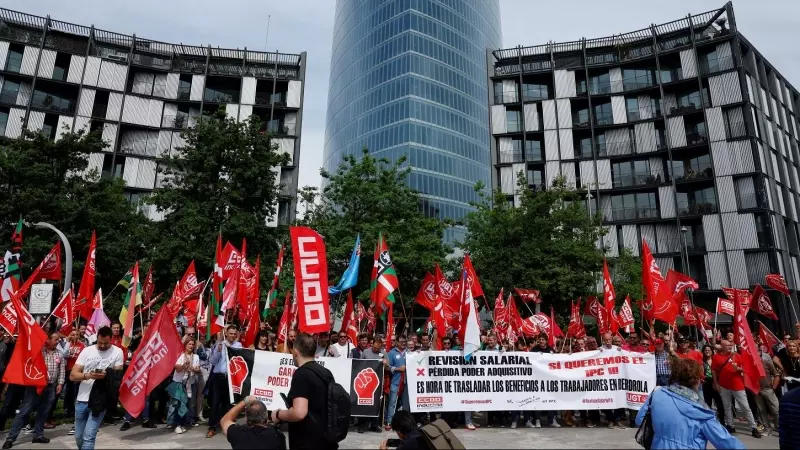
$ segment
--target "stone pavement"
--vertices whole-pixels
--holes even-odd
[[[468,449],[493,448],[513,449],[536,448],[597,448],[620,449],[641,449],[634,440],[635,429],[612,430],[602,427],[591,429],[582,428],[540,429],[517,429],[499,428],[470,431],[459,429],[454,432]],[[193,449],[230,448],[223,435],[210,439],[205,438],[206,427],[196,427],[181,435],[177,435],[163,428],[152,430],[136,426],[125,432],[119,432],[119,425],[101,427],[96,445],[96,449],[168,449],[189,448]],[[45,435],[51,439],[51,443],[44,445],[31,443],[32,436],[22,434],[13,448],[46,450],[51,449],[76,448],[74,437],[66,435],[70,427],[65,425],[46,431]],[[392,432],[358,434],[352,430],[345,441],[340,444],[341,449],[377,449],[382,439],[395,438],[396,434]],[[740,432],[737,436],[748,449],[778,449],[777,436],[766,436],[761,439],[755,439]]]

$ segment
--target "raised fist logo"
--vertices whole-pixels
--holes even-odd
[[[34,363],[32,358],[28,358],[24,365],[25,377],[32,381],[37,380],[44,378],[45,374],[36,367]]]
[[[378,376],[372,367],[361,370],[354,379],[354,387],[357,397],[357,404],[360,405],[372,406],[374,403],[374,394],[378,386],[380,381]]]
[[[235,356],[229,360],[228,367],[233,392],[241,395],[244,382],[249,373],[247,364],[243,357],[239,356]]]

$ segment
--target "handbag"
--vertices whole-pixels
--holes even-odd
[[[646,450],[650,450],[654,439],[654,431],[652,421],[652,398],[655,392],[654,390],[648,399],[647,410],[640,426],[635,435],[636,442]]]

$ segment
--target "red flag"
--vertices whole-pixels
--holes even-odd
[[[760,321],[758,321],[759,325],[759,331],[762,343],[768,348],[770,355],[774,356],[773,347],[780,344],[780,340]]]
[[[466,253],[464,259],[463,263],[464,269],[467,273],[467,280],[471,288],[471,293],[474,298],[484,296],[484,293],[481,286],[477,275],[474,269],[469,253]]]
[[[200,297],[194,299],[185,301],[182,306],[183,308],[184,317],[186,318],[188,327],[195,327],[198,311]]]
[[[750,292],[746,289],[736,289],[732,288],[722,287],[721,289],[725,294],[731,302],[735,303],[735,296],[738,295],[740,301],[749,309],[752,303],[752,297]]]
[[[142,299],[144,305],[149,305],[151,301],[154,288],[153,272],[152,271],[153,267],[152,264],[149,267],[147,274],[143,282],[142,291]]]
[[[183,302],[180,289],[180,282],[178,282],[175,287],[169,300],[164,307],[169,313],[173,320],[177,317],[181,310]]]
[[[0,305],[3,309],[0,313],[0,325],[9,335],[13,335],[17,333],[17,314],[15,309],[13,303],[9,301],[10,302],[5,302]]]
[[[521,321],[521,325],[518,331],[521,334],[526,337],[534,337],[540,335],[541,331],[538,320],[533,316],[531,316]]]
[[[734,335],[743,363],[744,376],[745,386],[757,395],[760,389],[760,379],[765,376],[765,371],[748,323],[746,319],[747,307],[739,299],[738,293],[735,293],[736,314],[734,317]]]
[[[290,228],[292,243],[297,305],[299,313],[299,331],[309,333],[330,332],[329,315],[328,286],[328,274],[325,243],[322,237],[315,231],[306,227],[294,227]]]
[[[283,308],[283,312],[279,323],[277,337],[277,342],[279,346],[286,342],[288,334],[290,324],[291,298],[291,293],[287,292],[284,303]]]
[[[753,292],[752,297],[754,301],[755,307],[757,312],[762,315],[766,317],[777,321],[778,319],[772,306],[770,298],[766,294],[762,287],[757,284]]]
[[[36,387],[36,391],[40,394],[48,384],[48,372],[42,351],[48,337],[44,331],[33,318],[24,306],[15,292],[10,300],[18,314],[18,339],[11,357],[2,379],[4,383]]]
[[[556,333],[557,328],[559,333],[560,331],[555,320],[554,311],[553,307],[551,307],[550,322],[552,332],[548,334],[548,344],[551,348],[555,348],[556,342]]]
[[[504,303],[503,298],[503,290],[501,287],[501,290],[496,298],[494,306],[493,314],[494,324],[495,331],[501,334],[505,334],[505,331],[508,326],[507,309]]]
[[[542,300],[540,296],[540,291],[534,289],[530,289],[514,288],[514,290],[519,297],[523,302],[528,302],[541,303]]]
[[[435,282],[436,294],[441,297],[446,308],[445,312],[446,314],[448,310],[457,312],[460,311],[460,300],[461,293],[460,284],[451,284],[443,274],[438,264],[435,267]],[[457,290],[456,286],[460,287]]]
[[[190,263],[179,284],[179,290],[182,301],[190,300],[195,298],[199,295],[205,285],[197,280],[195,265],[194,259]]]
[[[570,322],[568,326],[567,333],[567,337],[572,338],[580,338],[585,336],[585,329],[582,318],[582,315],[580,311],[580,297],[577,302],[571,302],[571,307]]]
[[[518,335],[523,326],[523,321],[519,312],[516,305],[516,302],[512,294],[509,294],[506,305],[507,311],[506,315],[509,325],[509,329],[512,330]]]
[[[620,309],[619,316],[619,326],[623,327],[627,327],[634,324],[635,320],[633,314],[629,296],[626,296],[625,300]]]
[[[30,278],[36,280],[44,279],[57,281],[61,279],[61,242],[58,241],[37,267]]]
[[[554,320],[554,314],[551,308],[551,315],[549,316],[541,312],[533,315],[531,317],[535,322],[540,330],[546,334],[547,334],[549,339],[553,339],[556,337],[562,337],[563,333],[560,329],[557,324]]]
[[[647,244],[646,240],[642,240],[642,280],[647,296],[653,307],[652,317],[671,324],[675,322],[679,311],[679,304],[673,297],[663,277]]]
[[[89,246],[89,249],[85,263],[77,297],[75,301],[75,306],[81,317],[87,320],[91,318],[93,310],[91,300],[95,292],[96,256],[96,235],[94,230],[93,230]]]
[[[667,285],[673,294],[683,291],[688,288],[699,289],[699,284],[688,275],[669,269],[666,280]]]
[[[356,318],[354,303],[352,295],[352,289],[348,289],[348,293],[346,305],[344,313],[342,317],[342,322],[339,334],[346,334],[353,344],[357,344],[358,340],[358,322]]]
[[[699,321],[696,313],[688,297],[684,296],[680,309],[681,315],[684,319],[684,325],[688,326],[697,325]]]
[[[618,325],[614,319],[615,297],[615,293],[608,269],[607,262],[608,261],[604,260],[603,269],[603,277],[604,305],[605,319],[604,328],[599,331],[604,332],[610,331],[613,333],[617,333]]]
[[[231,271],[231,275],[227,278],[222,293],[222,299],[221,312],[224,313],[235,308],[238,301],[238,289],[240,285],[241,269],[241,262],[237,259],[234,269]],[[237,257],[238,259],[238,252]]]
[[[607,324],[608,320],[606,316],[605,310],[597,298],[593,296],[589,296],[587,299],[587,302],[584,309],[584,315],[588,315],[593,317],[596,319],[598,328],[602,332],[607,329],[609,325]]]
[[[782,275],[778,274],[767,274],[766,277],[766,284],[776,290],[777,290],[787,296],[789,296],[790,292],[787,284],[785,279]]]
[[[422,306],[432,312],[435,308],[436,286],[436,278],[429,272],[427,272],[424,278],[416,296],[416,303]]]
[[[733,302],[727,299],[722,298],[718,298],[717,303],[716,310],[717,314],[727,314],[733,316],[735,315],[735,307]]]
[[[246,348],[255,343],[260,329],[260,315],[258,311],[257,303],[250,303],[249,308],[246,328],[241,340],[242,346]]]
[[[436,348],[441,349],[441,341],[444,337],[447,331],[447,320],[445,314],[445,303],[443,298],[441,295],[435,294],[435,308],[431,312],[431,316],[433,319],[433,324],[436,330],[437,340],[437,344]],[[373,314],[370,319],[371,320],[375,319]]]
[[[75,321],[74,312],[74,301],[71,289],[64,295],[63,295],[59,302],[53,310],[51,314],[53,316],[60,319],[63,323],[70,323]]]
[[[158,312],[142,338],[141,343],[134,354],[131,363],[123,377],[119,394],[119,399],[126,411],[134,417],[139,417],[145,405],[145,399],[159,384],[171,374],[174,368],[175,362],[183,351],[183,345],[170,316],[165,308],[161,308]]]
[[[92,309],[103,309],[102,291],[101,287],[95,294],[92,301]]]
[[[393,306],[390,302],[387,315],[387,322],[386,344],[385,342],[386,347],[386,351],[389,352],[392,348],[392,341],[394,330]]]

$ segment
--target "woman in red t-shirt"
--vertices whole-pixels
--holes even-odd
[[[65,372],[69,374],[75,363],[79,355],[86,346],[79,338],[79,332],[73,329],[67,337],[68,346],[68,352],[66,356],[66,361]],[[74,417],[75,404],[79,383],[70,381],[68,376],[65,385],[64,410],[67,417]]]

